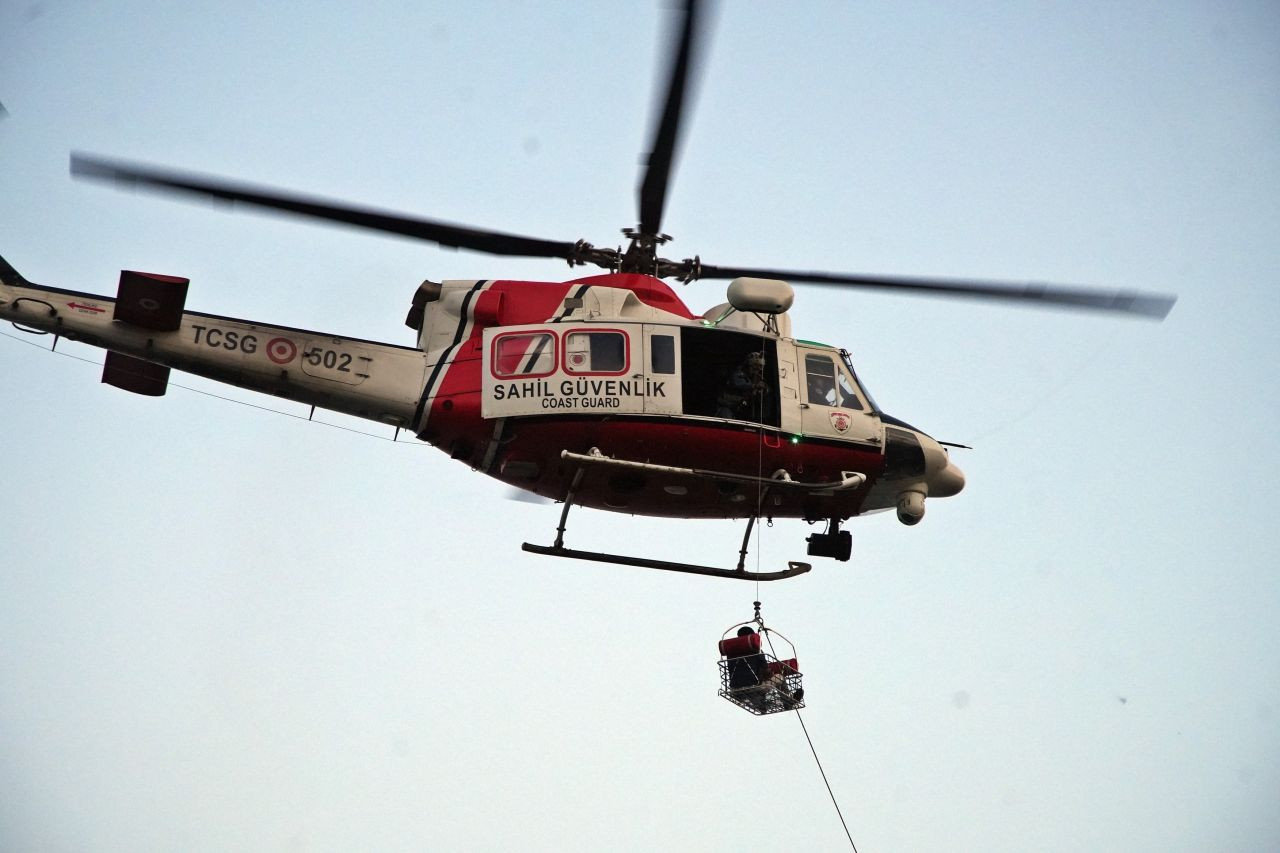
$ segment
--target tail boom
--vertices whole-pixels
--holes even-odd
[[[0,258],[0,318],[27,330],[45,332],[110,351],[103,381],[136,393],[162,395],[170,368],[256,391],[396,426],[410,427],[425,380],[426,360],[418,349],[184,310],[186,279],[125,272],[116,298],[31,284]]]

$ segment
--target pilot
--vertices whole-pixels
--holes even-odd
[[[808,403],[822,405],[833,405],[836,401],[834,376],[830,373],[815,371],[813,365],[809,365],[807,376]]]

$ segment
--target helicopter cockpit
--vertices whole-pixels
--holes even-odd
[[[850,377],[843,371],[839,370],[830,356],[818,353],[807,353],[805,359],[806,389],[809,403],[862,411],[864,407],[853,387]]]

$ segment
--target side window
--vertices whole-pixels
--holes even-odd
[[[499,336],[494,339],[491,360],[491,373],[498,378],[535,377],[550,375],[555,369],[555,345],[553,335],[549,333],[513,333]]]
[[[675,357],[674,336],[652,335],[650,339],[651,345],[651,357],[652,373],[657,374],[675,374]]]
[[[806,354],[805,359],[807,400],[810,404],[859,410],[863,410],[863,406],[848,376],[842,371],[837,369],[835,362],[828,356],[816,354]]]
[[[805,359],[807,402],[813,405],[835,406],[836,373],[835,364],[829,357],[815,354],[806,354]]]
[[[565,370],[571,374],[620,374],[626,372],[628,364],[626,335],[617,331],[574,331],[564,337],[565,354],[564,359]]]

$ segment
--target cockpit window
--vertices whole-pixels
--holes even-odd
[[[818,354],[806,354],[805,360],[807,399],[809,404],[858,410],[862,410],[863,406],[853,386],[852,381],[844,371],[838,370],[836,364],[829,356]]]
[[[807,388],[807,400],[810,404],[825,405],[833,405],[835,398],[834,394],[835,382],[835,367],[831,359],[824,356],[810,354],[805,357]]]
[[[849,353],[842,349],[840,353],[841,360],[853,382],[869,405],[871,410],[877,412],[881,411],[865,385],[858,376],[851,363]]]
[[[837,374],[837,382],[839,389],[840,401],[840,406],[843,408],[862,410],[863,406],[853,386],[852,381],[847,373],[840,369]]]

